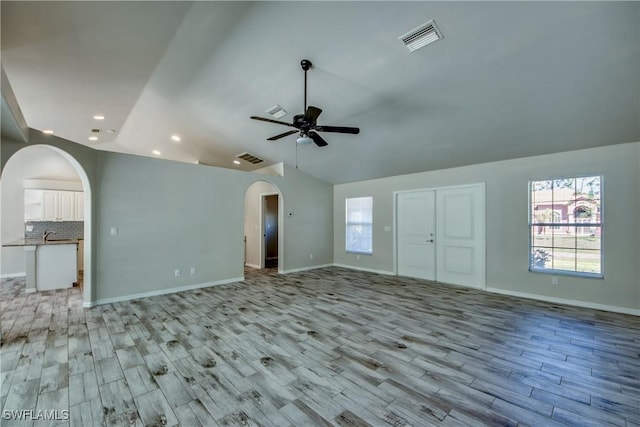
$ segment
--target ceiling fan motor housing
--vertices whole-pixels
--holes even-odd
[[[298,114],[293,117],[293,126],[299,129],[303,132],[305,133],[310,129],[311,125],[306,119],[305,121],[305,115],[303,114]]]

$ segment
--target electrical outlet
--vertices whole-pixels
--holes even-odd
[[[309,259],[313,259],[314,256],[313,253],[310,253],[309,257],[311,258]]]
[[[111,226],[110,233],[113,237],[114,236],[118,234],[118,227],[114,226],[112,228]]]
[[[190,272],[190,274],[194,275],[197,272],[196,267],[191,267]]]
[[[175,269],[174,273],[175,275],[175,277],[180,277],[181,275],[181,270],[179,269]]]
[[[552,276],[551,281],[552,285],[558,285],[558,277],[556,276]]]
[[[357,259],[359,262],[360,258],[360,255],[357,255],[356,257],[356,261]]]

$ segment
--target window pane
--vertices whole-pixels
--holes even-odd
[[[372,225],[347,225],[347,251],[370,253],[372,252],[372,248],[371,244],[372,240]]]
[[[554,247],[553,252],[553,269],[560,270],[575,271],[576,257],[576,253],[575,249],[564,248],[560,248]]]
[[[552,254],[553,250],[549,248],[537,248],[532,248],[531,265],[533,269],[552,269]]]
[[[532,226],[533,231],[532,236],[532,245],[535,247],[543,247],[549,248],[553,246],[553,236],[549,234],[544,233],[543,230],[548,227],[542,226]]]
[[[575,227],[559,227],[558,229],[554,229],[554,233],[553,246],[556,248],[570,249],[573,250],[576,248],[576,237],[574,231]]]
[[[598,250],[579,250],[577,258],[577,266],[576,271],[581,272],[599,274],[601,273],[601,252]]]
[[[552,194],[553,182],[550,180],[546,181],[533,181],[531,184],[531,196],[532,200],[531,213],[532,215],[531,222],[547,222],[546,219],[549,214],[548,210],[552,209]]]
[[[598,252],[601,248],[601,244],[600,227],[576,227],[577,249],[598,250]]]
[[[372,222],[372,197],[363,197],[361,198],[355,198],[347,199],[347,222]]]
[[[594,177],[581,177],[576,179],[576,192],[587,196],[592,199],[599,199],[600,195],[600,176]]]

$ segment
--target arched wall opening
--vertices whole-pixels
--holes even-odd
[[[15,174],[16,168],[19,168],[19,163],[28,157],[26,150],[30,150],[28,154],[37,155],[38,150],[50,150],[66,160],[75,173],[81,184],[84,195],[84,215],[83,236],[84,240],[83,275],[83,306],[88,307],[92,306],[93,284],[93,247],[92,224],[92,188],[87,174],[83,166],[70,154],[64,150],[50,145],[42,144],[35,144],[23,147],[17,151],[7,160],[1,176],[3,191],[5,194],[8,176]],[[38,177],[42,179],[56,180],[56,175]],[[3,217],[7,214],[6,209],[12,209],[3,203]],[[20,231],[24,238],[24,222],[22,222],[22,228]],[[17,222],[8,225],[13,228],[18,226]],[[6,234],[6,230],[3,230],[3,244]],[[20,191],[22,195],[22,182],[20,182]],[[3,228],[7,221],[3,219]],[[24,198],[19,203],[24,204]],[[23,214],[20,221],[24,221]],[[17,186],[15,182],[10,185]],[[18,230],[10,230],[13,232],[18,232]],[[11,205],[15,206],[17,201]]]
[[[244,265],[253,268],[259,268],[274,267],[273,241],[277,241],[277,268],[279,273],[284,272],[284,231],[283,222],[284,203],[282,193],[276,185],[266,181],[256,181],[249,186],[245,192],[244,213],[244,239],[245,243],[244,254]],[[273,228],[276,224],[273,221],[273,202],[277,196],[277,232],[274,233]]]

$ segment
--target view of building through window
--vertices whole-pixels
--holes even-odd
[[[601,176],[583,177],[530,181],[530,269],[534,271],[559,271],[602,276],[602,243],[601,202],[602,198],[601,183]]]

